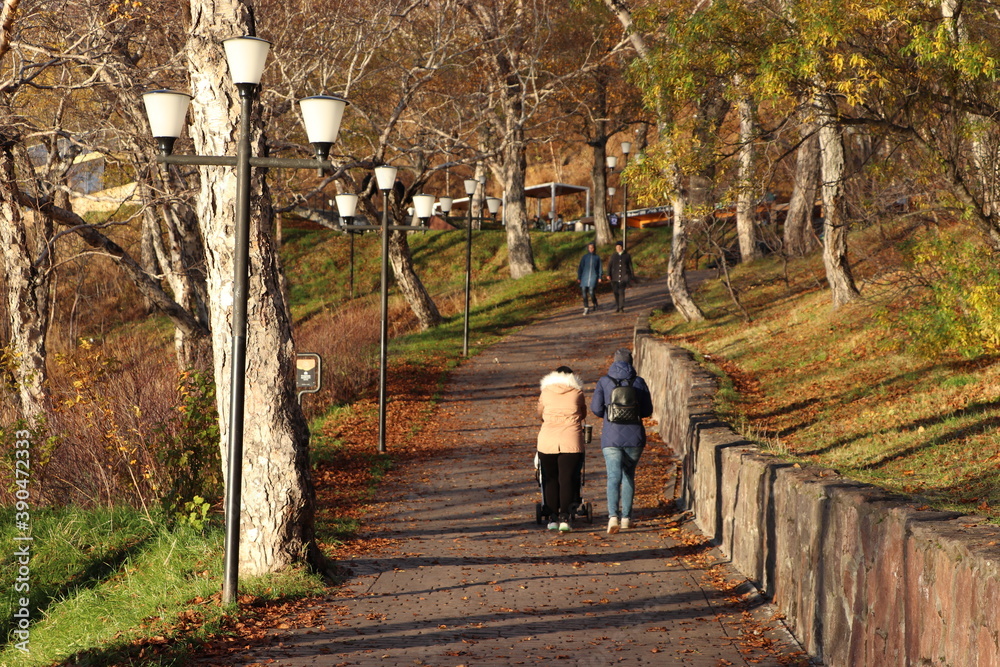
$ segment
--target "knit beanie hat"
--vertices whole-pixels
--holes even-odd
[[[623,362],[631,364],[633,359],[630,350],[627,348],[619,348],[614,354],[614,362]]]

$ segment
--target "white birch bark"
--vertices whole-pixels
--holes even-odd
[[[40,214],[35,216],[34,228],[35,243],[31,242],[18,198],[18,187],[12,149],[5,137],[0,136],[0,257],[6,289],[5,297],[11,335],[7,370],[14,376],[21,417],[31,423],[44,415],[48,406],[46,358],[46,344],[48,329],[49,291],[48,269],[51,257],[45,243],[51,236],[51,220]],[[39,257],[40,261],[37,265],[33,257]]]
[[[835,102],[826,95],[821,93],[816,96],[816,103],[820,113],[820,124],[819,137],[821,161],[822,197],[824,217],[823,234],[823,261],[834,307],[838,307],[854,300],[859,294],[853,278],[847,255],[848,220],[846,215],[843,191],[844,187],[845,157],[842,126],[837,122]]]
[[[754,106],[751,99],[742,95],[737,104],[740,125],[739,132],[738,172],[737,177],[738,187],[736,207],[736,225],[741,258],[742,263],[760,258],[761,254],[758,246],[755,219],[753,172],[755,156],[755,119]],[[735,85],[740,85],[738,80]]]

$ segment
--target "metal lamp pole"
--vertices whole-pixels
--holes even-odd
[[[350,224],[355,215],[358,201],[358,195],[349,193],[342,193],[335,196],[339,215],[346,223],[341,223],[350,238],[350,298],[354,299],[354,242],[355,232]]]
[[[378,186],[383,195],[383,215],[381,229],[381,278],[380,295],[381,301],[379,391],[379,430],[378,451],[382,453],[386,452],[386,410],[387,352],[388,326],[387,318],[388,302],[388,245],[389,223],[388,212],[389,200],[388,195],[395,181],[397,169],[391,166],[375,167],[375,172]]]
[[[627,251],[628,210],[627,205],[627,180],[622,177],[621,182],[623,189],[623,238],[622,243],[623,247],[623,251]],[[623,172],[627,166],[628,158],[632,143],[624,140],[621,144],[621,149],[624,157]]]
[[[605,159],[609,175],[613,174],[617,161],[617,156],[611,155],[607,155]],[[608,180],[606,177],[606,188],[608,195],[606,199],[610,201],[611,213],[613,213],[613,197],[614,189],[607,185]]]
[[[383,214],[381,228],[381,271],[380,302],[381,306],[380,339],[379,394],[379,426],[378,453],[387,452],[386,441],[387,407],[387,356],[388,334],[388,244],[390,230],[413,230],[424,229],[423,227],[400,225],[389,225],[388,209],[389,203],[389,192],[395,183],[397,168],[389,165],[374,168],[377,184],[383,195]],[[430,198],[430,207],[433,207],[433,197],[429,195],[418,195],[414,197],[415,204],[420,199],[420,206],[424,205],[422,198]],[[368,225],[351,226],[352,229],[371,229]],[[422,217],[430,217],[429,211]]]
[[[463,357],[469,357],[469,329],[470,307],[471,270],[472,229],[473,227],[472,208],[473,197],[479,184],[476,179],[465,179],[464,188],[468,197],[469,206],[468,211],[466,242],[465,300],[464,309],[463,342]]]
[[[158,90],[144,94],[143,98],[152,133],[159,146],[157,161],[163,164],[221,166],[236,167],[237,183],[231,356],[230,405],[227,451],[228,461],[225,506],[225,544],[222,601],[226,606],[235,601],[237,595],[242,482],[244,407],[247,324],[251,167],[329,169],[335,166],[327,160],[330,147],[336,141],[346,101],[337,97],[315,96],[300,101],[308,137],[317,157],[312,160],[251,157],[250,126],[253,106],[270,43],[255,37],[239,37],[223,41],[232,80],[238,88],[241,104],[241,116],[236,156],[172,155],[173,145],[183,129],[190,95],[170,90]]]

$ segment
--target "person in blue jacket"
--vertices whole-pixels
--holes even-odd
[[[596,295],[596,289],[603,276],[602,260],[596,253],[596,246],[593,242],[587,245],[587,252],[581,259],[578,269],[578,280],[582,291],[584,315],[588,315],[592,308],[595,312],[598,307]],[[593,306],[588,306],[588,294],[589,302]]]
[[[635,471],[646,443],[646,433],[641,420],[634,424],[610,423],[606,413],[612,390],[624,380],[628,380],[635,390],[639,417],[644,418],[651,416],[653,412],[652,398],[646,382],[638,376],[632,364],[632,354],[627,348],[620,348],[615,352],[613,361],[606,375],[598,380],[591,402],[591,410],[595,416],[603,418],[601,446],[605,461],[607,474],[607,506],[609,518],[607,532],[613,534],[633,526],[632,519]]]

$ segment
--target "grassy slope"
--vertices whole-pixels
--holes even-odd
[[[902,333],[882,327],[878,314],[884,303],[879,286],[865,281],[894,269],[891,257],[896,240],[882,238],[874,231],[852,237],[852,251],[863,286],[861,300],[836,310],[832,308],[819,256],[795,261],[788,268],[788,284],[781,263],[773,257],[733,271],[734,282],[752,319],[746,323],[721,284],[712,280],[695,294],[711,319],[699,324],[684,323],[675,313],[659,315],[654,326],[671,341],[696,351],[702,360],[723,377],[718,408],[748,437],[775,454],[835,469],[849,477],[913,495],[932,506],[985,515],[992,521],[1000,520],[1000,440],[995,433],[1000,421],[1000,365],[994,356],[963,359],[942,354],[930,359],[907,353]]]

